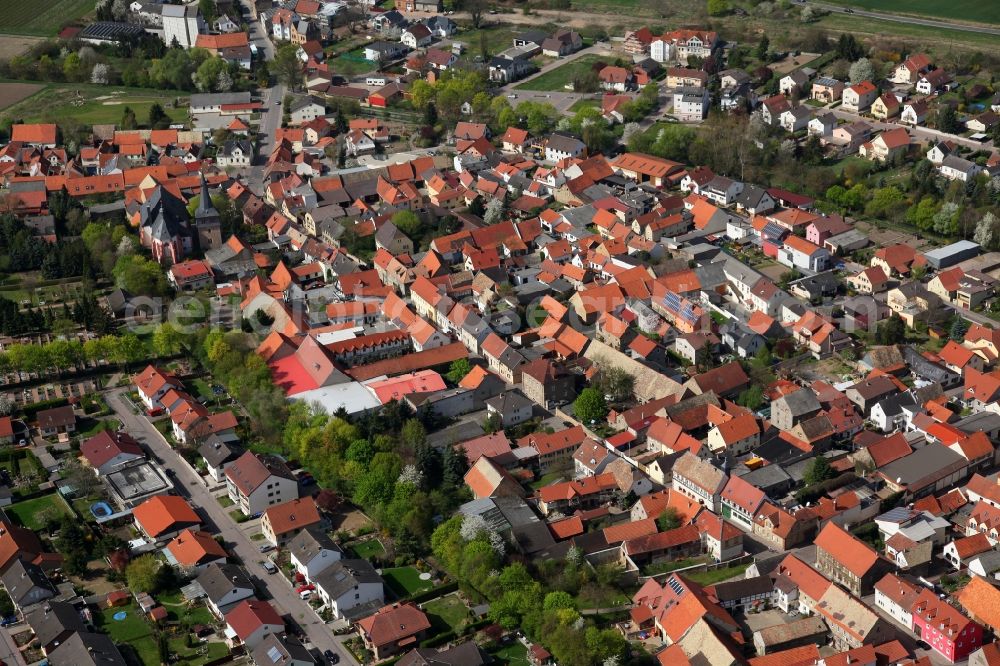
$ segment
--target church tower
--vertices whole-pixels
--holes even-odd
[[[221,246],[221,223],[219,214],[213,205],[204,173],[201,172],[201,190],[199,203],[195,213],[194,220],[199,246],[203,253]]]

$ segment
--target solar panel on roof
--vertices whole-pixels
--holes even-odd
[[[277,663],[282,660],[282,655],[280,651],[276,646],[272,646],[272,647],[268,649],[267,654],[273,663]]]
[[[675,594],[680,595],[684,593],[684,588],[680,582],[677,578],[672,576],[667,582],[668,586],[673,590]]]

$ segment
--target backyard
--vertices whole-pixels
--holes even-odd
[[[749,563],[708,571],[704,571],[686,574],[685,577],[702,586],[708,586],[734,578],[738,576],[742,576],[749,565]]]
[[[43,531],[49,519],[71,514],[71,510],[64,500],[56,492],[44,496],[16,503],[4,509],[6,513],[15,517],[17,521],[25,527],[36,532]]]
[[[504,647],[491,653],[497,662],[502,665],[513,666],[531,666],[527,654],[527,648],[521,643],[516,640],[510,644]]]
[[[577,59],[538,76],[517,86],[516,89],[539,91],[561,91],[577,77],[590,70],[593,65],[600,62],[608,62],[609,58],[595,55],[585,55]]]
[[[458,595],[453,593],[428,602],[422,606],[432,624],[432,631],[438,632],[453,630],[459,635],[469,619],[469,609]]]
[[[401,598],[411,596],[416,593],[431,589],[435,586],[430,580],[422,580],[420,577],[420,572],[415,568],[411,566],[382,569],[382,576],[392,590]]]
[[[158,666],[161,662],[159,649],[157,641],[153,635],[153,628],[142,616],[135,603],[131,602],[126,606],[102,608],[94,614],[94,620],[96,627],[111,637],[116,644],[123,647],[127,645],[132,649],[139,660],[146,666]],[[115,620],[115,614],[124,613],[121,620]]]
[[[351,549],[357,558],[371,561],[373,559],[381,556],[385,554],[384,548],[378,539],[374,538],[366,541],[359,542],[352,545]]]

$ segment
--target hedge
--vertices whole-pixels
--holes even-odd
[[[423,603],[451,593],[456,591],[460,588],[457,581],[451,581],[440,586],[420,592],[415,593],[407,598],[407,601],[417,604]]]
[[[22,407],[22,411],[28,421],[33,421],[36,417],[38,412],[47,409],[64,406],[69,404],[68,399],[64,398],[57,398],[59,399],[46,400]]]
[[[802,489],[795,493],[795,498],[799,503],[804,505],[817,500],[832,490],[836,489],[855,481],[857,477],[854,472],[847,472],[834,478],[825,480]]]

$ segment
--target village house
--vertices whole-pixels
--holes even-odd
[[[864,81],[844,89],[842,95],[842,108],[846,111],[857,113],[867,110],[878,97],[878,89],[871,81]]]
[[[828,523],[819,533],[815,540],[817,551],[816,567],[827,578],[844,586],[857,596],[863,596],[873,593],[874,585],[893,567],[892,563],[882,557],[867,545],[834,523]]]

